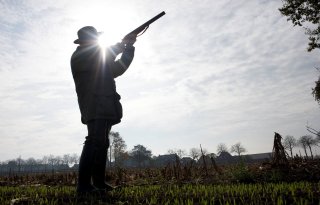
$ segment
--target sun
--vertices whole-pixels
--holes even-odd
[[[108,36],[107,34],[103,33],[101,34],[100,35],[98,39],[98,43],[101,48],[109,47],[110,46],[116,44],[116,43],[121,41],[121,37],[115,34],[111,35]]]
[[[108,47],[116,43],[117,41],[117,39],[111,38],[112,37],[107,35],[103,33],[99,36],[98,41],[99,46],[103,48]]]
[[[138,16],[130,7],[126,7],[122,4],[116,2],[112,3],[107,3],[91,4],[84,8],[79,8],[79,10],[74,10],[72,14],[80,28],[84,26],[92,26],[96,28],[98,32],[102,32],[99,38],[98,43],[101,47],[107,47],[115,44],[121,42],[122,38],[134,28],[139,21]]]

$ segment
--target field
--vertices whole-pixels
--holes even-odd
[[[304,204],[320,204],[320,184],[301,182],[295,183],[287,183],[247,184],[219,185],[157,185],[137,186],[123,187],[113,191],[101,199],[101,197],[93,197],[84,201],[76,198],[75,193],[75,188],[68,186],[57,186],[53,187],[45,186],[30,186],[8,187],[1,187],[0,190],[1,195],[0,204],[91,204],[167,204],[173,204],[177,205],[184,204],[190,205],[195,204],[203,205],[216,204]]]
[[[242,163],[235,165],[214,167],[214,166],[202,167],[204,166],[183,166],[178,164],[162,168],[128,169],[123,169],[119,168],[110,170],[107,173],[108,181],[119,188],[105,195],[82,199],[77,198],[75,193],[76,173],[61,173],[19,176],[16,175],[0,178],[0,204],[102,204],[188,204],[186,205],[218,204],[320,204],[320,181],[319,160],[307,161],[300,160],[292,162],[284,168],[274,167],[269,163],[250,165],[246,165]]]

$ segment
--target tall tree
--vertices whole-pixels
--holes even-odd
[[[133,158],[134,160],[138,162],[139,167],[141,167],[141,164],[145,161],[151,159],[152,154],[151,151],[152,150],[149,150],[145,147],[143,145],[137,144],[139,145],[135,145],[133,149],[132,149],[130,154]]]
[[[219,155],[223,152],[228,152],[228,148],[227,147],[224,143],[220,143],[219,145],[218,143],[217,150],[217,154]]]
[[[239,157],[240,157],[242,153],[246,152],[246,149],[242,146],[240,142],[237,143],[231,146],[230,152],[233,153],[233,152],[237,153]]]
[[[283,145],[286,150],[290,151],[291,157],[292,159],[293,155],[293,151],[292,153],[294,147],[297,145],[297,141],[293,136],[287,135],[284,139]]]
[[[283,7],[278,9],[282,15],[287,16],[287,21],[291,21],[295,27],[296,25],[301,26],[305,29],[305,32],[309,39],[308,48],[309,52],[316,48],[320,48],[320,5],[319,0],[283,0]],[[317,82],[316,80],[316,86],[312,89],[312,93],[316,100],[320,105],[320,76]]]

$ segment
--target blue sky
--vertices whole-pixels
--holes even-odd
[[[153,151],[155,155],[166,153],[168,149],[178,148],[187,150],[200,144],[210,152],[216,152],[216,148],[219,143],[225,143],[228,147],[240,141],[249,153],[268,152],[272,150],[273,135],[275,131],[284,136],[289,135],[299,137],[308,133],[305,127],[307,123],[319,130],[320,108],[310,93],[320,73],[314,68],[319,66],[319,49],[310,53],[306,51],[308,41],[302,28],[292,26],[278,11],[282,1],[225,1],[152,1],[139,0],[135,1],[124,0],[116,1],[79,1],[1,0],[0,5],[0,141],[0,160],[16,158],[40,157],[51,154],[80,153],[86,132],[86,127],[81,124],[75,89],[70,68],[70,57],[76,46],[73,42],[76,38],[78,29],[84,26],[91,25],[104,32],[114,44],[137,26],[162,11],[166,11],[166,15],[150,26],[149,30],[137,39],[135,58],[128,71],[122,76],[116,79],[118,92],[121,96],[124,113],[122,123],[113,127],[113,131],[118,131],[126,141],[129,151],[135,144],[142,144]]]

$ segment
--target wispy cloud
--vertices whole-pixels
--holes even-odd
[[[122,97],[124,112],[123,122],[113,128],[124,136],[129,148],[138,143],[144,144],[158,154],[163,153],[174,147],[188,149],[202,143],[209,151],[214,152],[218,143],[224,142],[229,145],[241,141],[251,153],[271,151],[273,131],[279,131],[282,135],[290,134],[298,136],[306,132],[304,127],[307,121],[316,125],[319,120],[319,106],[312,100],[311,89],[318,74],[314,68],[319,64],[319,51],[306,53],[307,39],[303,31],[298,28],[293,28],[277,10],[282,4],[278,1],[203,1],[199,4],[189,1],[178,2],[166,1],[138,1],[134,3],[125,0],[117,2],[105,1],[86,2],[82,1],[59,1],[42,3],[44,1],[0,1],[0,26],[0,100],[0,160],[21,156],[41,156],[47,154],[60,154],[80,151],[82,142],[86,133],[86,127],[80,124],[80,116],[69,63],[70,57],[75,47],[73,41],[79,28],[95,21],[101,26],[104,22],[97,17],[104,11],[93,12],[101,5],[105,6],[107,12],[122,5],[125,11],[136,16],[121,21],[121,26],[130,26],[134,22],[141,23],[164,9],[168,13],[153,25],[149,29],[137,42],[135,59],[128,71],[117,80],[117,88]]]

